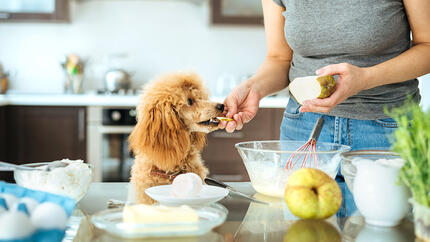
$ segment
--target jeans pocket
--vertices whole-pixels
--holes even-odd
[[[384,119],[379,119],[373,120],[373,122],[383,127],[388,128],[397,128],[398,126],[397,122],[394,119],[390,118],[386,118]]]
[[[293,98],[290,98],[290,99],[286,108],[284,112],[284,117],[293,119],[297,119],[301,117],[304,113],[299,112],[300,106]]]

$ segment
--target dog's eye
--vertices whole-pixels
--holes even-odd
[[[188,99],[188,105],[190,105],[190,106],[194,103],[193,99],[189,98]]]

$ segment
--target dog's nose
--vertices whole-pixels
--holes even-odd
[[[224,111],[224,104],[217,104],[216,107],[216,109],[220,111]]]

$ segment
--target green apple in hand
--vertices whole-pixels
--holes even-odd
[[[313,168],[303,168],[294,172],[288,179],[284,194],[284,198],[289,209],[297,217],[305,219],[322,219],[330,217],[337,212],[341,205],[342,201],[342,193],[337,183],[324,172]]]
[[[332,225],[324,220],[299,220],[292,224],[284,237],[284,242],[308,242],[312,241],[325,242],[341,242],[341,237],[337,229]]]

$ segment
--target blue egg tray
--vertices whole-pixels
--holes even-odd
[[[75,207],[75,201],[71,198],[46,192],[38,191],[25,188],[17,185],[4,182],[0,180],[0,194],[9,194],[13,195],[18,198],[28,197],[34,199],[40,203],[49,202],[55,203],[61,206],[66,212],[69,218]],[[47,230],[43,229],[38,229],[30,237],[26,238],[22,238],[11,240],[0,240],[1,242],[5,241],[16,242],[61,242],[65,235],[65,230],[57,229],[53,229]],[[18,210],[25,212],[27,208],[18,206]],[[0,205],[4,207],[3,203],[1,201],[3,199],[0,199]]]

